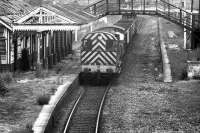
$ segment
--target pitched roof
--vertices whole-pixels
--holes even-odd
[[[23,2],[24,1],[12,0],[0,0],[0,17],[1,21],[5,21],[3,22],[7,24],[8,25],[12,25],[10,24],[19,19],[26,14],[32,11],[33,9],[34,11],[34,7],[33,7],[27,3]]]
[[[18,0],[8,0],[10,1],[4,0],[0,0],[0,23],[5,24],[3,25],[12,27],[12,25],[27,24],[31,25],[37,24],[39,24],[34,21],[28,24],[27,21],[29,22],[30,18],[32,20],[34,20],[37,15],[38,18],[38,11],[42,10],[50,14],[51,15],[55,15],[55,16],[58,21],[51,22],[47,23],[38,23],[41,24],[66,24],[70,24],[74,25],[79,24],[77,25],[84,24],[96,19],[95,17],[87,13],[82,10],[85,7],[82,7],[77,4],[65,4],[61,5],[61,4],[52,5],[46,4],[39,7],[34,7],[26,3],[22,2]],[[42,13],[41,16],[43,15]]]
[[[56,13],[66,17],[70,19],[75,21],[76,22],[80,24],[84,24],[94,19],[95,17],[88,14],[84,12],[80,9],[76,8],[78,7],[73,7],[73,5],[64,4],[66,5],[64,5],[58,4],[54,5],[42,5],[42,7],[44,7]]]
[[[31,11],[33,7],[27,3],[23,2],[24,1],[11,0],[7,1],[9,0],[0,0],[0,16],[11,15],[16,14],[20,15],[21,14],[25,14]]]

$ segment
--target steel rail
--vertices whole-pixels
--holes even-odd
[[[98,101],[98,106],[94,107],[96,111],[95,112],[97,113],[93,114],[93,118],[92,122],[94,119],[94,127],[93,131],[96,133],[98,133],[100,122],[100,118],[102,111],[104,103],[107,93],[110,88],[112,84],[112,79],[111,82],[106,86],[100,89],[104,89],[100,92],[102,94],[98,96],[100,96],[97,101]],[[62,133],[66,133],[70,131],[71,131],[71,123],[73,123],[73,119],[77,117],[76,115],[76,111],[78,111],[75,109],[79,108],[79,105],[82,106],[79,104],[82,100],[80,99],[84,99],[83,100],[84,101],[86,97],[84,96],[89,95],[90,95],[93,97],[93,98],[97,98],[93,96],[92,96],[93,94],[92,95],[90,94],[91,92],[91,90],[88,94],[86,91],[86,89],[88,89],[87,87],[80,95],[77,99],[73,106],[73,110],[72,108],[71,111],[66,123],[62,132]],[[97,91],[92,91],[92,92],[96,92]],[[87,125],[87,121],[85,124]],[[91,119],[90,122],[88,123],[91,123]],[[99,94],[97,93],[96,93],[97,95]],[[87,109],[87,106],[86,107]],[[81,110],[82,112],[82,109]]]
[[[70,121],[75,111],[76,107],[77,107],[80,100],[85,92],[85,90],[83,90],[76,101],[69,116],[64,129],[63,133],[66,133],[70,123]]]
[[[98,133],[99,129],[99,126],[100,118],[102,110],[104,104],[105,98],[109,89],[110,89],[112,85],[112,80],[111,82],[108,86],[105,91],[102,99],[100,105],[98,113],[97,118],[96,124],[95,133]]]

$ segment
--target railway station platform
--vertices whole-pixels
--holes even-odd
[[[139,132],[146,133],[189,133],[200,132],[199,127],[200,126],[197,120],[200,113],[199,109],[200,105],[200,100],[199,81],[192,80],[190,81],[180,79],[176,80],[181,74],[181,70],[177,71],[178,75],[174,75],[174,69],[178,68],[183,69],[180,62],[184,63],[183,57],[180,53],[183,49],[183,29],[175,24],[165,19],[161,19],[160,24],[164,27],[161,31],[163,34],[164,40],[168,47],[166,47],[169,59],[171,63],[173,82],[169,83],[162,83],[162,63],[160,55],[160,49],[158,35],[157,18],[149,16],[137,16],[143,18],[142,28],[135,37],[130,48],[127,53],[124,68],[121,74],[109,91],[106,99],[102,117],[102,126],[101,131],[107,133],[116,133],[120,132],[135,133]],[[174,33],[174,38],[170,38],[169,34]]]

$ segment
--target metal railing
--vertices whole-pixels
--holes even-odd
[[[154,15],[158,15],[163,17],[180,25],[181,25],[187,29],[193,31],[191,30],[199,29],[200,27],[200,18],[199,14],[195,14],[185,10],[172,4],[168,3],[163,0],[157,0],[147,1],[143,0],[139,1],[131,0],[127,1],[127,2],[123,0],[100,0],[100,1],[89,6],[85,8],[85,11],[96,16],[101,17],[110,14],[131,14],[141,14]]]

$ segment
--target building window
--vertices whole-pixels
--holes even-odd
[[[4,35],[4,27],[0,26],[0,55],[5,55],[6,53],[6,44],[5,39],[6,39]]]
[[[184,8],[186,8],[184,6],[184,2],[181,2],[181,7]]]
[[[5,55],[6,53],[6,46],[5,39],[1,39],[0,37],[0,55]]]
[[[4,36],[4,27],[0,26],[0,38],[3,38]]]

